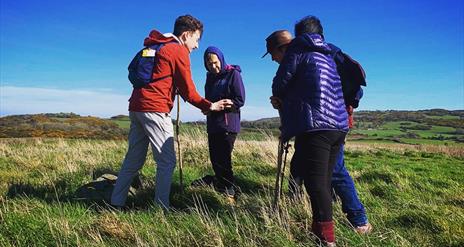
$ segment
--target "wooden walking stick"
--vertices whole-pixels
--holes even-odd
[[[182,155],[180,141],[180,137],[179,133],[180,127],[179,129],[180,123],[180,96],[178,92],[177,97],[177,108],[176,127],[176,138],[178,153],[179,172],[180,182],[180,191],[183,195],[183,172]]]

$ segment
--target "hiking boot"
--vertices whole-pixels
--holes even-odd
[[[317,222],[313,221],[312,226],[312,231],[320,240],[324,246],[336,246],[335,243],[334,225],[333,221]]]
[[[236,197],[235,189],[232,187],[227,187],[229,188],[225,188],[223,193],[225,194],[226,198],[229,203],[234,204],[235,202],[235,195]]]
[[[369,223],[364,224],[366,225],[357,226],[353,229],[359,234],[362,235],[369,234],[372,230],[373,228],[371,224]]]
[[[227,197],[235,197],[235,189],[231,186],[232,187],[225,188],[224,193]]]
[[[324,241],[323,244],[323,246],[332,247],[336,247],[336,246],[335,242],[328,242]]]
[[[236,193],[234,187],[230,186],[232,187],[229,187],[225,188],[224,193],[227,197],[235,198]]]

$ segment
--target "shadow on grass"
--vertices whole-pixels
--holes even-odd
[[[442,226],[438,223],[431,216],[424,212],[412,211],[408,211],[404,212],[386,224],[395,227],[400,227],[406,229],[417,228],[429,233],[436,234],[443,232]]]
[[[377,180],[379,180],[389,184],[389,183],[393,183],[394,179],[394,175],[389,172],[379,171],[368,171],[370,172],[365,172],[357,179],[359,180],[367,182],[373,182]]]
[[[58,180],[55,184],[49,185],[41,185],[33,184],[26,182],[19,182],[10,184],[6,196],[8,198],[14,198],[21,197],[36,198],[44,201],[48,203],[59,201],[67,201],[73,198],[68,195],[68,194],[62,192],[66,191],[67,183],[65,180]]]
[[[116,178],[117,173],[109,168],[100,168],[93,171],[91,175],[93,181],[86,183],[82,181],[88,180],[89,175],[82,172],[79,172],[71,174],[65,174],[60,179],[47,183],[39,183],[32,179],[25,181],[21,181],[10,183],[5,196],[10,199],[23,197],[28,198],[33,198],[41,200],[47,203],[62,202],[70,202],[83,203],[90,206],[97,205],[106,205],[111,195],[114,184],[114,181],[103,179],[103,177],[112,177]],[[137,177],[131,185],[138,188],[141,186],[141,181]]]
[[[89,174],[79,173],[64,175],[64,177],[50,183],[42,184],[38,183],[33,180],[29,181],[21,181],[10,184],[6,196],[8,198],[34,198],[50,204],[60,202],[82,204],[94,210],[98,211],[103,208],[107,208],[109,203],[114,184],[109,184],[104,181],[97,181],[95,180],[105,174],[118,175],[115,171],[110,168],[101,168],[94,170],[91,175],[94,181],[87,183],[82,182]],[[211,187],[202,187],[194,188],[189,185],[184,185],[182,194],[178,181],[173,181],[171,188],[171,206],[177,210],[188,211],[196,207],[200,203],[206,205],[211,212],[217,212],[229,210],[231,205],[226,202],[224,195],[216,191]],[[136,192],[129,195],[126,203],[128,210],[147,210],[152,208],[154,204],[155,184],[152,177],[142,177],[133,180],[132,187],[136,188]],[[242,193],[253,194],[273,190],[272,185],[261,184],[248,178],[238,176],[235,181],[237,186],[237,201]],[[83,196],[78,196],[83,189],[86,194]]]
[[[228,203],[224,194],[214,190],[213,186],[208,186],[208,185],[196,187],[189,185],[184,185],[183,192],[182,194],[179,183],[173,182],[171,189],[171,203],[174,208],[180,210],[187,210],[196,207],[200,203],[206,205],[210,211],[215,213],[229,210],[232,204]],[[252,180],[243,177],[235,176],[236,194],[235,198],[238,203],[242,194],[255,194],[269,191],[274,189],[271,185],[264,185]],[[147,196],[151,196],[154,194],[152,190]],[[141,201],[147,200],[145,199]]]

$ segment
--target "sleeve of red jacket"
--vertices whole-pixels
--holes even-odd
[[[191,104],[200,109],[206,111],[210,109],[211,102],[201,97],[197,91],[191,75],[190,63],[189,54],[186,48],[182,47],[179,51],[174,60],[173,77],[174,84],[176,85],[182,98]]]

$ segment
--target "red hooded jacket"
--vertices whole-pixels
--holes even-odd
[[[156,61],[152,77],[153,80],[160,79],[155,82],[148,85],[142,88],[134,89],[129,100],[129,111],[142,112],[159,112],[168,113],[172,110],[175,93],[177,87],[182,98],[201,110],[208,110],[212,102],[210,102],[199,95],[193,82],[191,74],[189,52],[187,48],[181,44],[175,43],[169,43],[163,46],[156,55]],[[164,36],[159,32],[154,29],[144,41],[144,46],[149,46],[159,43],[163,43],[175,41],[175,37],[168,37]]]

